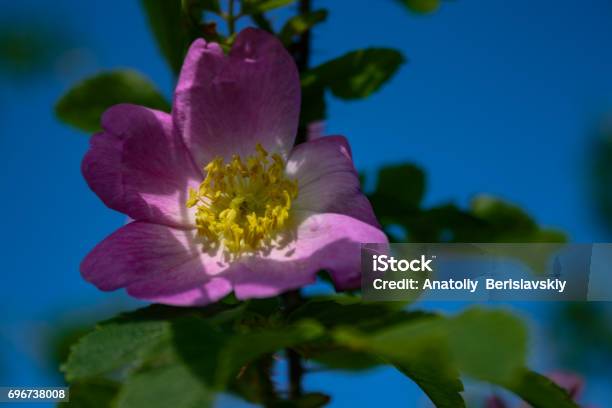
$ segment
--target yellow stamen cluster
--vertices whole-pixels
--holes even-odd
[[[244,160],[236,154],[228,164],[222,157],[215,158],[204,167],[205,178],[197,190],[190,188],[187,208],[196,207],[196,224],[199,234],[211,243],[221,244],[230,255],[259,250],[272,243],[277,232],[287,224],[292,201],[297,197],[298,191],[297,181],[288,179],[284,173],[285,164],[281,156],[277,154],[270,155],[261,145],[257,144],[256,153]]]

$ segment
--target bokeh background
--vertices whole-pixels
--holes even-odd
[[[410,60],[380,92],[365,101],[348,103],[330,99],[326,134],[345,134],[351,142],[357,167],[372,177],[381,165],[410,161],[424,168],[428,174],[426,204],[452,201],[464,205],[476,193],[487,192],[517,203],[543,225],[563,229],[575,242],[606,242],[612,235],[606,215],[605,192],[612,170],[607,164],[605,137],[612,125],[612,4],[608,1],[447,1],[432,15],[412,15],[393,1],[344,0],[316,1],[314,5],[330,8],[329,20],[314,31],[313,64],[365,46],[388,46],[401,50]],[[126,221],[123,216],[106,208],[87,187],[80,173],[80,161],[88,145],[88,136],[58,122],[53,113],[54,102],[77,80],[107,68],[133,67],[150,78],[170,97],[174,81],[153,41],[137,0],[100,2],[20,0],[0,3],[0,168],[1,194],[0,385],[45,386],[62,384],[57,361],[65,344],[65,332],[139,304],[120,293],[101,293],[81,279],[77,267],[89,248]],[[503,305],[526,317],[532,330],[531,362],[541,372],[563,369],[579,372],[588,381],[584,401],[599,407],[612,406],[612,307],[607,304],[536,304],[517,303]],[[390,368],[355,374],[322,373],[309,376],[305,387],[333,393],[332,407],[358,403],[368,406],[388,402],[427,407],[427,400],[414,385]],[[420,306],[452,313],[465,305],[432,303]],[[480,388],[473,392],[485,395],[489,390]]]

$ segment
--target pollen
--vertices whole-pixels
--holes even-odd
[[[196,208],[196,226],[199,235],[212,244],[221,245],[227,254],[234,255],[261,250],[273,244],[279,231],[288,225],[291,206],[298,193],[297,181],[289,179],[284,173],[285,163],[279,154],[270,154],[258,143],[255,155],[243,158],[235,154],[228,163],[221,157],[216,157],[204,167],[205,178],[197,190],[190,188],[188,200],[186,204],[188,208]]]

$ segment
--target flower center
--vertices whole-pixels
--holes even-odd
[[[297,181],[287,178],[284,173],[285,163],[279,154],[270,154],[258,143],[255,154],[244,159],[236,154],[227,164],[222,157],[216,157],[204,167],[206,177],[197,190],[190,188],[188,200],[186,204],[188,208],[196,207],[196,224],[199,235],[215,244],[221,244],[229,254],[237,254],[261,249],[272,244],[276,234],[288,221],[292,200],[296,198],[298,193]]]

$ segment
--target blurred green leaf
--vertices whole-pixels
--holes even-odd
[[[282,7],[287,6],[295,2],[297,0],[244,0],[242,3],[242,13],[247,14],[259,14],[278,8]]]
[[[564,366],[578,372],[585,372],[606,374],[609,370],[607,362],[612,360],[612,318],[612,310],[606,302],[566,302],[555,309],[551,324],[549,336],[557,339],[556,349]]]
[[[440,0],[395,0],[402,4],[412,12],[424,14],[431,13],[437,10],[440,6]]]
[[[209,0],[205,1],[199,0],[189,1],[183,2],[179,0],[168,0],[164,1],[154,0],[141,0],[141,4],[148,19],[149,25],[161,52],[174,74],[178,75],[182,65],[185,54],[190,44],[199,34],[193,20],[199,23],[199,16],[198,12],[205,7],[214,9],[218,7],[218,2]],[[184,5],[188,8],[188,12],[197,14],[195,16],[185,13]]]
[[[399,320],[404,322],[410,319],[425,316],[425,312],[406,312],[402,310],[407,304],[403,302],[372,302],[364,303],[360,297],[337,295],[326,297],[317,297],[309,299],[291,313],[288,318],[289,322],[298,321],[303,319],[315,321],[328,328],[346,325],[367,330],[371,330],[380,327],[385,327]]]
[[[298,319],[306,318],[316,320],[330,329],[337,329],[336,335],[345,341],[335,342],[323,341],[309,345],[301,351],[304,356],[330,368],[356,370],[365,369],[388,362],[394,365],[419,385],[439,407],[463,407],[463,401],[459,393],[463,388],[457,372],[452,365],[452,360],[447,353],[437,347],[440,343],[432,340],[431,336],[419,343],[421,347],[413,349],[411,343],[402,334],[396,345],[392,335],[382,340],[369,337],[360,342],[357,337],[352,337],[356,329],[360,333],[393,333],[393,328],[413,324],[417,327],[423,322],[438,319],[434,315],[418,312],[404,312],[402,303],[363,303],[357,298],[345,297],[313,298],[293,312],[289,319]],[[396,359],[389,354],[381,351],[387,347],[384,343],[389,343],[390,348],[398,347],[403,350],[401,359]]]
[[[116,408],[137,408],[141,407],[154,408],[164,408],[168,407],[179,408],[202,408],[212,406],[214,398],[214,393],[208,390],[190,370],[184,365],[175,364],[167,366],[158,367],[134,373],[126,381],[118,395],[116,404]]]
[[[543,229],[540,229],[534,220],[524,211],[519,207],[494,197],[487,195],[480,195],[473,199],[471,205],[471,212],[477,217],[487,222],[491,234],[495,236],[497,242],[565,242],[565,235],[559,231]]]
[[[453,318],[449,326],[449,334],[451,350],[462,372],[475,378],[496,383],[505,384],[511,383],[516,377],[517,373],[525,366],[527,351],[527,331],[522,321],[507,312],[500,310],[471,309]]]
[[[120,385],[112,381],[98,379],[87,382],[82,382],[72,383],[70,387],[69,402],[58,403],[58,407],[65,408],[110,408],[114,407],[114,400]]]
[[[425,316],[379,330],[363,332],[350,328],[337,330],[336,337],[340,343],[357,350],[369,351],[394,364],[418,383],[423,383],[432,387],[424,387],[424,391],[434,395],[436,391],[445,392],[442,396],[429,395],[433,398],[439,398],[443,406],[452,406],[453,401],[458,401],[458,393],[461,389],[456,369],[475,378],[496,383],[507,384],[512,383],[525,365],[526,343],[526,331],[520,320],[506,312],[472,309],[449,319],[438,316]],[[437,380],[434,385],[430,382],[435,380],[426,375],[436,376]]]
[[[382,330],[362,332],[347,327],[337,329],[335,336],[339,343],[358,351],[371,353],[392,364],[421,387],[437,407],[461,407],[465,406],[460,393],[463,389],[458,372],[455,366],[447,344],[448,338],[445,326],[446,319],[436,316],[423,316]]]
[[[282,28],[279,34],[279,38],[286,46],[290,44],[294,37],[298,36],[311,29],[313,26],[326,20],[328,13],[326,9],[319,9],[306,14],[297,15],[289,19]]]
[[[525,370],[515,382],[505,386],[519,396],[525,401],[529,403],[532,408],[579,408],[576,402],[574,402],[567,392],[567,391],[560,387],[548,378],[532,371]]]
[[[306,72],[302,76],[302,85],[306,87],[313,87],[317,88],[324,87],[330,90],[336,97],[347,100],[364,98],[379,90],[382,85],[390,79],[406,60],[398,50],[383,48],[369,48],[361,50],[350,52],[340,57],[325,63]]]
[[[425,174],[415,165],[408,163],[383,167],[379,172],[377,186],[374,192],[368,195],[376,214],[392,242],[402,241],[419,242],[538,242],[562,243],[566,241],[565,234],[558,230],[541,228],[528,214],[519,207],[498,198],[487,195],[481,195],[474,198],[469,209],[462,209],[451,203],[423,209],[421,204],[426,188]],[[395,232],[399,228],[403,233]]]
[[[64,32],[61,26],[50,25],[45,21],[21,21],[22,18],[2,16],[0,23],[0,76],[6,76],[13,80],[30,79],[37,75],[47,73],[53,69],[55,61],[69,45],[68,35]]]
[[[375,203],[375,207],[380,215],[391,215],[401,213],[409,210],[418,208],[424,196],[426,183],[425,174],[419,167],[411,164],[403,164],[401,165],[392,165],[383,167],[379,172],[377,186],[375,191],[371,198]]]
[[[64,122],[87,132],[92,132],[100,130],[100,119],[103,112],[113,105],[121,103],[131,103],[141,105],[160,110],[169,111],[170,107],[168,103],[151,82],[135,71],[129,70],[116,70],[102,73],[87,79],[77,84],[59,99],[55,107],[56,115]]]

